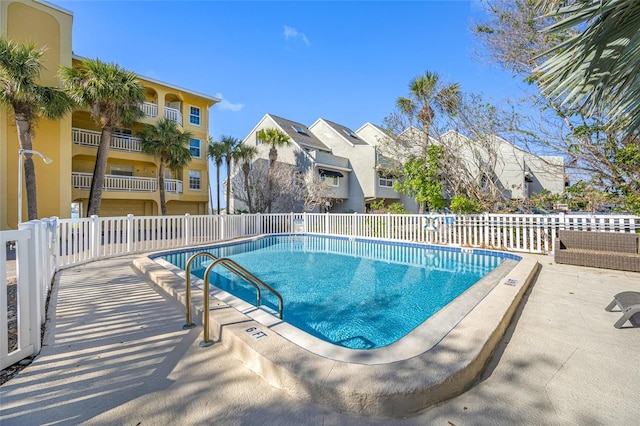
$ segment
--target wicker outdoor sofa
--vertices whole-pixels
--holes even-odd
[[[594,232],[588,231],[567,231],[559,230],[555,246],[555,262],[559,263],[627,271],[640,272],[640,260],[639,235],[631,233]]]

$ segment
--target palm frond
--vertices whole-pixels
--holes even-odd
[[[72,98],[67,95],[67,93],[59,89],[50,87],[37,87],[34,91],[37,98],[37,102],[40,115],[48,119],[55,119],[60,118],[72,111],[72,110],[76,105]]]
[[[166,162],[167,166],[173,170],[177,170],[186,166],[191,160],[192,156],[189,147],[189,142],[192,136],[191,132],[185,132],[181,131],[173,120],[163,118],[154,125],[147,125],[136,134],[142,141],[142,151],[147,154],[155,156]]]
[[[126,70],[116,64],[103,62],[97,59],[83,59],[77,67],[62,67],[58,73],[67,91],[77,103],[90,108],[94,120],[103,127],[111,127],[128,126],[145,115],[140,106],[144,100],[144,87],[133,72]]]
[[[547,28],[547,32],[558,32],[577,27],[585,27],[583,31],[544,54],[555,53],[536,70],[540,75],[540,84],[547,96],[563,105],[578,108],[589,116],[604,111],[608,113],[610,118],[608,124],[610,128],[621,129],[628,135],[638,128],[640,124],[640,16],[640,2],[633,0],[583,0],[574,2],[544,3],[542,7],[554,7],[546,16],[558,18],[558,22]]]
[[[225,148],[224,144],[216,141],[210,140],[209,143],[207,153],[208,151],[208,157],[213,160],[217,167],[221,165],[225,156]]]
[[[415,102],[411,99],[404,97],[399,97],[396,101],[396,107],[402,112],[408,115],[413,115],[415,111],[416,107],[416,106]]]
[[[275,128],[269,128],[265,129],[258,130],[257,138],[262,142],[269,145],[273,148],[288,146],[291,144],[291,138],[285,133]]]

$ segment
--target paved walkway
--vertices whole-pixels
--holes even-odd
[[[617,291],[640,290],[640,274],[550,264],[551,257],[539,257],[543,268],[485,374],[476,386],[454,399],[406,419],[372,418],[334,411],[329,407],[299,401],[265,383],[236,360],[221,344],[200,349],[202,327],[183,332],[184,315],[181,306],[157,293],[131,266],[132,256],[81,265],[59,273],[44,348],[33,364],[0,388],[1,425],[86,424],[166,425],[171,424],[289,425],[374,424],[438,425],[555,424],[637,424],[640,414],[640,355],[640,328],[614,329],[613,324],[620,315],[603,310]]]

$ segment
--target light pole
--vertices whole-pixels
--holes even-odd
[[[19,156],[18,179],[18,198],[17,202],[18,206],[18,213],[17,222],[19,226],[22,220],[22,186],[23,164],[23,158],[24,154],[35,154],[41,157],[45,164],[50,164],[54,161],[52,159],[37,151],[33,150],[19,149]]]

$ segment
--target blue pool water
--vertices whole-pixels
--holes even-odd
[[[187,258],[198,252],[206,251],[219,258],[229,257],[282,294],[285,321],[304,331],[334,344],[355,349],[370,349],[386,346],[400,339],[458,296],[502,262],[505,257],[492,254],[464,253],[458,248],[427,248],[418,245],[314,236],[271,236],[254,241],[161,255],[164,260],[184,270]],[[252,304],[256,304],[256,292],[253,287],[221,267],[215,267],[210,275],[211,284]],[[192,264],[192,273],[202,279],[210,260],[202,255]],[[277,311],[277,300],[268,291],[262,291],[263,303]]]

